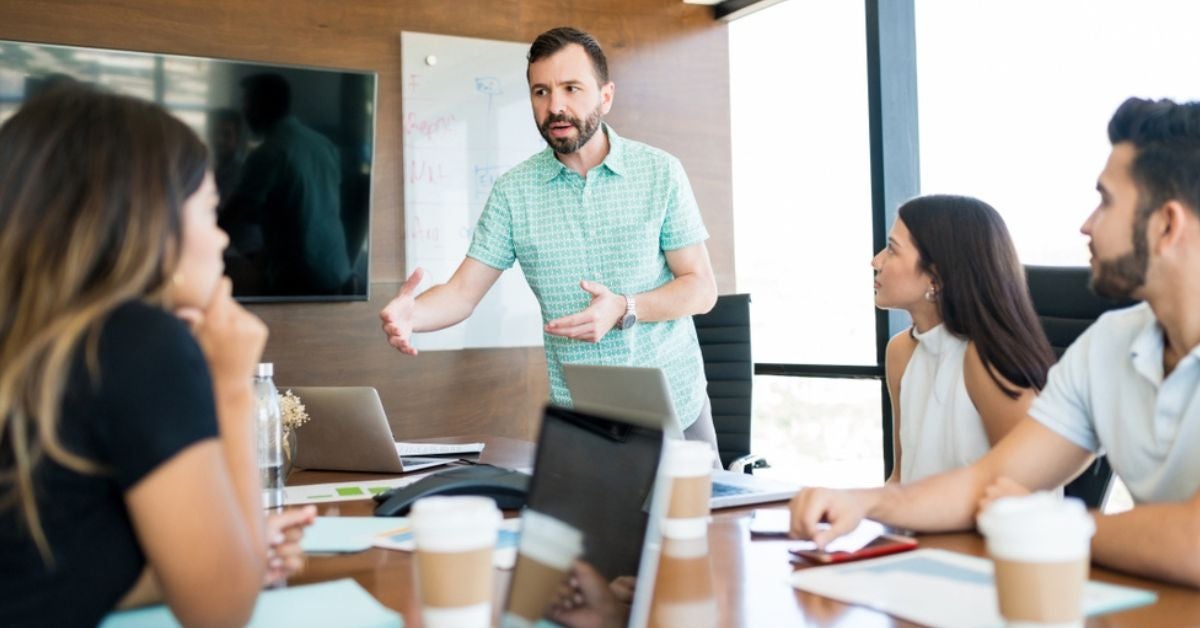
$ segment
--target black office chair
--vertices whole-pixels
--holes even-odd
[[[1109,310],[1132,305],[1133,301],[1114,302],[1097,296],[1088,289],[1090,269],[1081,267],[1026,266],[1027,281],[1034,308],[1057,357],[1061,357],[1069,345],[1102,314]],[[1111,485],[1112,471],[1105,457],[1101,456],[1082,473],[1065,486],[1065,495],[1080,498],[1090,508],[1102,508]]]
[[[705,370],[722,466],[730,470],[750,473],[753,469],[768,467],[764,458],[751,454],[751,424],[753,379],[754,373],[751,349],[750,316],[750,294],[732,294],[719,296],[716,305],[709,313],[693,317],[705,366]]]

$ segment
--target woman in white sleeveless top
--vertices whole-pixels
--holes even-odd
[[[996,444],[1025,415],[1037,392],[1043,387],[1054,356],[1033,309],[1023,272],[1004,222],[991,206],[975,198],[939,195],[914,198],[900,208],[885,249],[874,257],[876,307],[908,311],[914,325],[889,340],[886,356],[886,374],[893,410],[894,469],[890,481],[909,482],[974,462]]]

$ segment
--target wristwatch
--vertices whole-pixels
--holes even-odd
[[[631,328],[637,323],[638,319],[636,311],[636,306],[635,297],[630,295],[625,295],[626,305],[626,310],[624,315],[618,320],[617,327],[621,330],[626,330]]]

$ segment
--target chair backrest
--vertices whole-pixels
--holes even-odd
[[[1057,357],[1061,357],[1063,353],[1100,315],[1109,310],[1134,305],[1133,301],[1114,302],[1095,295],[1088,287],[1091,271],[1085,267],[1031,266],[1025,266],[1028,285],[1035,311]]]
[[[746,294],[720,295],[714,308],[706,314],[693,316],[704,364],[722,467],[727,466],[731,460],[750,454],[753,375],[750,324],[750,295]]]
[[[1133,305],[1133,301],[1114,302],[1097,296],[1088,288],[1090,270],[1085,267],[1026,266],[1027,282],[1035,311],[1057,357],[1061,357],[1065,351],[1100,315],[1109,310]],[[1093,509],[1102,507],[1107,495],[1113,471],[1105,458],[1101,456],[1079,476],[1066,485],[1065,492],[1068,496],[1078,497]]]

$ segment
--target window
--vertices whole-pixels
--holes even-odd
[[[1200,101],[1200,84],[1195,81],[1200,62],[1194,50],[1194,28],[1200,21],[1200,4],[1183,0],[1149,0],[1133,5],[1121,0],[1013,0],[1002,3],[965,3],[952,0],[919,0],[915,3],[922,192],[953,192],[974,195],[992,204],[1004,216],[1024,264],[1087,265],[1086,240],[1077,230],[1098,201],[1094,183],[1109,153],[1106,125],[1115,109],[1129,96]],[[1125,487],[1117,481],[1106,510],[1125,510],[1133,504]]]
[[[1108,155],[1107,122],[1118,105],[1129,96],[1200,100],[1200,56],[1195,55],[1195,25],[1200,23],[1200,4],[1184,0],[1149,0],[1132,5],[1125,0],[1014,0],[988,3],[951,0],[917,0],[915,4],[922,193],[960,193],[980,197],[1003,214],[1024,264],[1087,265],[1088,251],[1079,227],[1098,201],[1094,183]]]
[[[839,0],[807,0],[780,3],[730,23],[731,115],[736,266],[739,291],[751,293],[754,362],[793,365],[876,365],[876,344],[870,259],[873,254],[864,3]],[[880,484],[883,479],[879,381],[814,378],[763,376],[756,377],[753,452],[766,456],[778,474],[809,484],[842,486]]]

